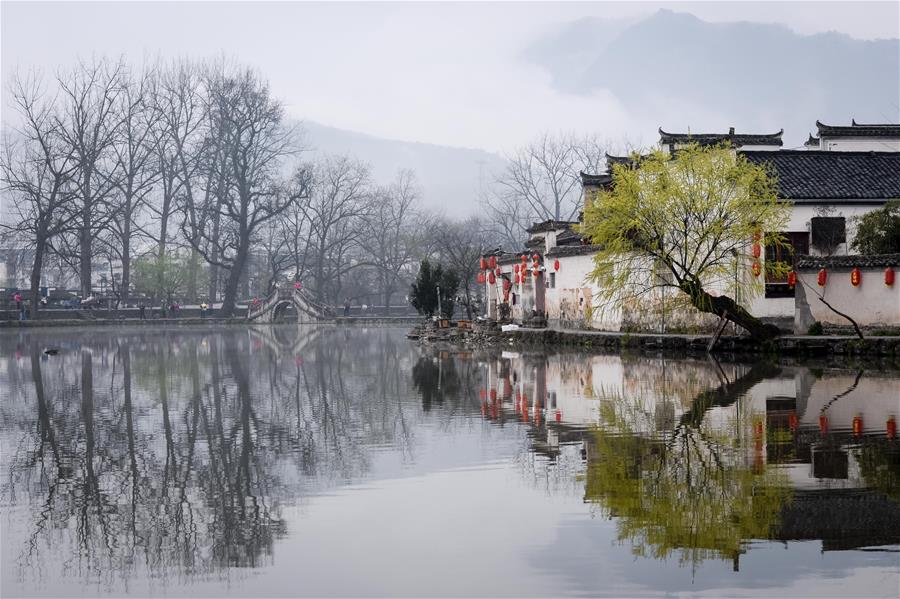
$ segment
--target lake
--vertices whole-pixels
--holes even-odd
[[[677,593],[717,596],[897,596],[900,588],[900,449],[895,431],[900,412],[900,372],[883,363],[756,363],[642,354],[600,355],[563,351],[425,350],[406,340],[404,328],[279,327],[42,329],[0,332],[0,517],[3,597],[15,596],[591,596],[653,596]]]

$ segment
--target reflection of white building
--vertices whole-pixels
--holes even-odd
[[[717,364],[704,360],[668,360],[656,357],[559,353],[551,355],[506,352],[501,358],[486,364],[483,412],[490,418],[512,417],[534,428],[536,437],[553,446],[565,432],[602,426],[640,436],[665,438],[682,425],[700,426],[708,437],[744,450],[745,459],[759,468],[771,463],[785,473],[796,488],[851,488],[864,486],[858,464],[859,442],[880,441],[896,432],[896,421],[900,416],[900,378],[894,375],[830,369],[818,372],[806,367],[764,367],[735,364]]]

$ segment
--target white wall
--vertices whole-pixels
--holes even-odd
[[[821,149],[828,151],[862,151],[893,152],[900,151],[900,139],[896,138],[887,138],[843,137],[841,138],[822,138],[820,142]]]
[[[812,319],[827,324],[843,326],[850,326],[849,322],[829,309],[817,297],[822,297],[836,309],[849,315],[862,326],[900,326],[900,280],[890,287],[884,284],[884,268],[861,268],[862,282],[858,287],[852,286],[850,280],[850,267],[840,269],[827,269],[828,275],[825,287],[819,287],[817,283],[818,269],[804,270],[798,273],[798,286],[804,284],[805,299]],[[795,318],[798,323],[807,321],[799,305]],[[803,326],[798,324],[797,331],[802,332]],[[896,273],[900,275],[900,268],[895,268]]]

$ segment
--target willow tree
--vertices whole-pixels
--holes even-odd
[[[762,323],[735,300],[747,301],[763,289],[762,266],[752,254],[754,243],[762,243],[761,235],[765,233],[765,244],[780,247],[787,245],[779,231],[785,230],[791,206],[777,198],[776,181],[765,167],[753,164],[727,146],[701,147],[693,144],[670,155],[660,151],[625,164],[613,165],[611,190],[599,192],[585,202],[584,231],[599,248],[591,276],[598,285],[601,307],[623,307],[661,290],[676,289],[675,298],[684,300],[701,312],[722,316],[762,340],[778,335],[778,327]],[[785,263],[767,262],[764,267],[770,274],[785,274],[788,267]]]

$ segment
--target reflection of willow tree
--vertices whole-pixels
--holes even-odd
[[[617,519],[619,539],[631,541],[634,554],[664,559],[677,552],[681,561],[695,564],[709,558],[730,558],[736,561],[745,539],[770,537],[788,493],[774,473],[753,468],[743,450],[733,442],[741,422],[715,430],[703,421],[704,415],[712,406],[729,406],[754,385],[772,374],[772,368],[761,364],[733,382],[725,382],[717,389],[700,393],[672,431],[660,439],[635,434],[634,412],[616,411],[615,404],[626,401],[607,402],[601,410],[602,425],[593,435],[592,455],[587,474],[586,497],[602,506],[604,511]]]
[[[456,361],[448,357],[439,356],[432,357],[422,357],[417,361],[412,370],[413,383],[421,396],[423,409],[427,412],[435,406],[443,406],[445,399],[458,397],[460,390],[460,377],[456,367]]]
[[[861,476],[870,487],[879,491],[894,500],[900,502],[900,449],[893,447],[887,443],[880,443],[868,442],[862,444],[857,454]]]

